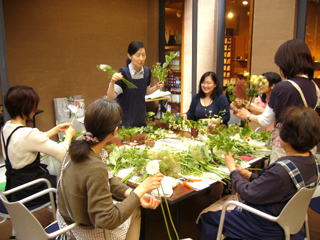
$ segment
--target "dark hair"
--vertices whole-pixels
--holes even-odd
[[[274,85],[275,85],[280,82],[282,81],[281,76],[278,74],[274,72],[265,72],[267,73],[263,73],[262,76],[263,76],[267,79],[269,84],[269,88],[270,88]],[[264,92],[261,96],[261,98],[262,102],[266,103],[266,95]]]
[[[105,139],[108,135],[114,131],[116,127],[120,126],[123,112],[119,104],[110,99],[104,96],[103,98],[96,100],[89,105],[86,110],[84,122],[85,127],[86,131],[91,133],[99,142]],[[90,150],[90,143],[82,139],[74,140],[71,145],[69,151],[72,160],[77,162],[87,158]]]
[[[294,150],[301,153],[306,152],[312,149],[312,148],[320,143],[320,118],[317,113],[313,109],[302,106],[292,106],[287,108],[283,116],[282,126],[280,132],[280,137],[284,142],[289,143]]]
[[[199,89],[198,93],[201,99],[202,98],[206,97],[206,95],[203,91],[201,87],[201,85],[204,81],[206,77],[210,76],[212,80],[213,80],[216,85],[216,86],[213,91],[211,95],[211,99],[214,100],[215,98],[216,97],[223,93],[223,91],[219,81],[216,74],[213,72],[209,72],[211,71],[204,73],[201,78],[199,84]]]
[[[131,56],[135,54],[135,53],[139,51],[139,49],[144,48],[145,50],[145,48],[144,44],[139,41],[134,41],[129,44],[127,53]],[[128,66],[131,62],[131,61],[128,57],[126,61],[126,62]]]
[[[40,100],[38,93],[33,90],[33,88],[25,86],[16,85],[16,86],[11,87],[7,92],[4,97],[4,104],[11,118],[15,118],[19,116],[23,118],[25,116],[30,120],[29,118],[31,113],[38,107],[38,104]]]
[[[312,80],[314,73],[314,65],[310,50],[306,43],[299,39],[294,39],[286,42],[281,45],[278,49],[275,55],[274,60],[276,64],[282,72],[285,78],[290,79],[297,75],[298,73],[307,74],[309,79]]]

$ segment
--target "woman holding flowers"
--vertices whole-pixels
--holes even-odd
[[[263,113],[269,101],[272,90],[275,86],[278,83],[282,81],[280,75],[274,72],[267,72],[262,74],[262,75],[266,81],[265,80],[264,84],[260,84],[259,93],[260,94],[256,99],[255,97],[254,103],[251,104],[245,107],[253,114],[258,115],[259,115]],[[267,131],[271,131],[274,127],[274,124],[272,124],[264,129]]]
[[[56,187],[56,176],[51,175],[47,169],[47,165],[40,163],[40,152],[53,156],[57,160],[62,161],[67,152],[73,136],[75,136],[75,131],[70,123],[66,123],[58,125],[46,132],[42,132],[35,128],[26,127],[27,120],[31,121],[38,106],[40,99],[39,94],[30,87],[17,85],[10,88],[4,97],[4,104],[12,120],[7,121],[3,127],[1,136],[2,152],[5,159],[6,169],[6,190],[14,188],[26,183],[40,178],[44,178],[48,179],[53,187]],[[17,201],[47,188],[46,183],[41,183],[14,193],[9,195],[8,198],[11,201]],[[46,195],[25,204],[28,206],[40,205],[49,201],[49,195]],[[58,143],[49,139],[60,132],[65,132],[66,136],[64,142]]]
[[[274,59],[279,68],[281,73],[287,80],[279,83],[273,88],[268,104],[263,113],[257,116],[251,113],[245,108],[241,108],[235,115],[241,119],[255,122],[265,127],[269,126],[275,122],[275,127],[270,136],[269,141],[272,140],[272,153],[270,159],[271,164],[280,157],[285,155],[285,150],[280,146],[279,126],[282,122],[282,114],[288,106],[305,106],[315,109],[318,105],[319,90],[315,83],[312,80],[314,72],[314,67],[312,57],[309,49],[307,45],[304,41],[297,39],[293,39],[282,44],[278,49],[275,55]]]
[[[121,107],[114,101],[105,97],[95,101],[88,106],[85,115],[84,124],[87,131],[81,139],[73,141],[70,147],[69,153],[63,161],[60,172],[58,176],[58,204],[57,219],[60,226],[76,222],[79,226],[72,230],[71,239],[117,239],[138,240],[140,233],[140,205],[145,208],[155,209],[161,203],[146,192],[159,188],[163,177],[162,173],[157,173],[149,177],[133,190],[124,184],[116,177],[109,172],[107,166],[102,160],[100,154],[105,144],[113,139],[121,123],[122,113]],[[124,200],[119,203],[115,203],[112,198],[114,196]]]
[[[214,72],[207,72],[203,74],[200,80],[198,93],[193,96],[189,109],[187,113],[183,114],[183,117],[186,121],[187,119],[196,121],[202,119],[200,120],[209,121],[215,124],[219,123],[227,125],[227,124],[230,119],[230,109],[229,104],[227,98],[223,93],[222,87],[221,87],[217,77]]]
[[[164,84],[163,81],[159,81],[155,86],[151,87],[151,70],[144,65],[146,58],[146,49],[143,43],[138,41],[134,41],[129,44],[127,55],[127,66],[120,69],[118,73],[113,74],[107,93],[107,96],[111,99],[116,99],[123,111],[122,125],[126,127],[135,126],[139,127],[147,125],[145,96],[154,92],[159,89],[163,88]],[[126,79],[138,87],[136,88],[128,88],[125,83],[121,80],[122,78]]]
[[[320,176],[320,163],[310,151],[315,146],[320,143],[320,118],[315,111],[310,108],[293,106],[288,108],[282,118],[282,126],[280,132],[280,142],[286,153],[286,156],[280,158],[275,162],[267,167],[266,166],[258,176],[236,164],[231,152],[226,155],[225,162],[230,172],[231,184],[244,202],[247,205],[271,215],[278,216],[287,203],[301,187],[314,188],[319,184]],[[223,230],[223,235],[233,239],[266,239],[270,240],[275,239],[285,239],[284,232],[279,224],[260,217],[240,208],[226,212]],[[200,217],[198,224],[199,229],[201,233],[201,240],[216,239],[218,231],[221,211],[206,211]]]

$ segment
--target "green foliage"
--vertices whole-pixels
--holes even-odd
[[[170,61],[176,57],[176,54],[175,54],[171,52],[169,57],[167,54],[165,58],[166,59],[166,63],[165,61],[161,67],[161,63],[157,62],[154,66],[153,64],[153,70],[151,70],[153,76],[159,80],[157,81],[161,81],[166,82],[166,75],[169,70],[170,72],[170,69],[168,68]]]
[[[180,168],[179,158],[179,154],[178,153],[167,150],[164,150],[155,156],[153,156],[154,159],[161,160],[159,164],[161,173],[166,176],[170,176],[174,178],[179,178]],[[149,156],[150,159],[153,157]]]
[[[234,85],[230,84],[225,85],[227,86],[226,89],[226,93],[227,91],[230,102],[236,101],[235,100],[235,96],[234,98],[233,91]]]

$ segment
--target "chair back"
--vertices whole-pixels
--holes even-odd
[[[36,240],[41,240],[48,239],[46,234],[42,226],[32,213],[21,203],[19,201],[15,202],[8,202],[4,197],[3,199],[3,195],[1,192],[1,199],[5,206],[8,211],[15,230],[17,240],[18,239],[31,240],[38,239]]]
[[[287,232],[288,232],[292,235],[298,233],[300,230],[305,220],[305,219],[307,212],[308,207],[314,192],[317,188],[310,188],[302,187],[291,199],[286,205],[281,212],[276,222]]]

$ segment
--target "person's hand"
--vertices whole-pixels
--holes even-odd
[[[144,208],[155,209],[159,206],[160,202],[160,200],[158,200],[149,194],[144,194],[140,200],[141,206]]]
[[[72,126],[71,124],[65,131],[66,136],[70,136],[71,138],[75,136],[76,134],[76,132]]]
[[[143,181],[134,191],[140,198],[146,193],[159,188],[161,184],[162,178],[163,180],[163,175],[159,172],[155,174],[150,176]]]
[[[115,82],[121,80],[123,77],[122,73],[116,72],[118,73],[114,73],[111,78],[111,82]]]
[[[232,155],[232,152],[228,152],[225,156],[225,163],[227,166],[230,172],[230,173],[235,170],[236,170],[236,164]]]
[[[188,120],[187,114],[183,114],[183,120]]]
[[[250,113],[247,109],[243,108],[239,109],[237,113],[234,115],[244,121],[246,120],[249,113]]]
[[[250,180],[251,175],[252,173],[241,166],[237,164],[236,165],[236,169],[244,179],[249,180]]]
[[[159,81],[157,84],[157,88],[161,90],[163,88],[164,84],[164,82],[163,81]]]
[[[56,126],[56,127],[58,131],[59,132],[64,132],[71,126],[73,125],[70,123],[63,123]]]

